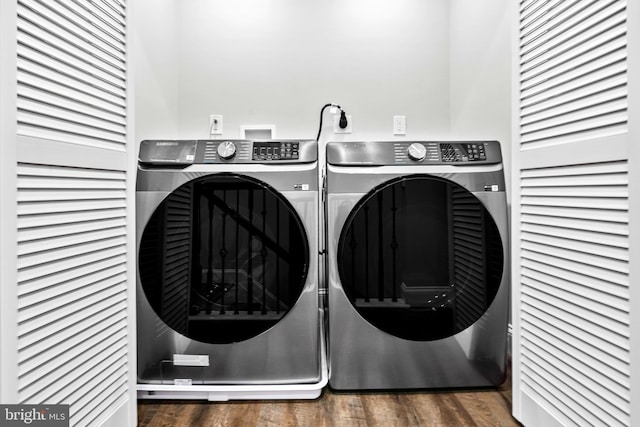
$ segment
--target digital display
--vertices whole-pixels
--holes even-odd
[[[254,142],[252,159],[262,161],[294,160],[299,160],[299,142]]]

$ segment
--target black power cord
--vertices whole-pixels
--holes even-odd
[[[320,112],[320,121],[318,133],[315,141],[319,141],[322,129],[323,119],[324,110],[329,107],[334,107],[339,109],[340,111],[339,127],[344,130],[348,126],[348,122],[345,111],[338,105],[332,103],[328,103],[323,106]]]

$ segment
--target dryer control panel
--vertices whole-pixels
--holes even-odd
[[[194,164],[249,164],[253,163],[266,164],[309,163],[316,161],[318,157],[316,140],[264,140],[260,141],[246,140],[214,140],[145,140],[141,142],[139,156],[139,163],[149,166],[167,166],[184,167]]]
[[[489,164],[496,164],[502,161],[499,141],[366,141],[364,142],[330,142],[327,146],[327,159],[330,164],[347,166],[352,165],[453,165],[459,166]]]

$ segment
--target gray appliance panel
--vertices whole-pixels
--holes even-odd
[[[157,167],[149,169],[139,165],[136,187],[137,191],[165,191],[170,192],[195,179],[216,174],[226,174],[250,177],[265,183],[278,192],[297,191],[318,191],[317,167],[303,167],[299,165],[261,166],[264,170],[258,171],[250,166],[234,165],[224,169],[209,165],[192,165],[181,169],[176,169]],[[264,171],[265,167],[271,170]]]
[[[406,173],[404,175],[396,173],[384,172],[383,167],[376,167],[376,173],[340,173],[337,167],[329,166],[329,172],[331,183],[331,188],[329,191],[334,194],[366,193],[379,185],[401,176],[420,175],[427,175],[442,178],[456,183],[472,193],[479,192],[505,192],[505,187],[504,173],[502,169],[472,173],[430,173],[431,168],[426,167],[405,169]],[[338,173],[330,173],[335,169]],[[366,168],[372,170],[374,168]]]
[[[461,167],[494,164],[502,162],[499,141],[353,141],[351,142],[328,142],[327,147],[327,161],[330,165],[353,166],[359,165],[366,166],[389,165],[418,166],[431,165],[453,165]],[[414,147],[424,151],[413,152]],[[414,157],[417,153],[422,156],[418,158]]]
[[[348,298],[342,286],[338,271],[337,252],[340,235],[347,219],[358,202],[365,194],[376,186],[404,174],[375,175],[367,176],[372,186],[365,191],[346,193],[342,191],[345,177],[329,169],[327,176],[327,241],[330,373],[330,386],[336,389],[352,390],[361,389],[393,389],[492,386],[503,383],[506,373],[507,331],[510,293],[509,254],[509,240],[506,195],[503,191],[482,191],[473,193],[485,207],[497,225],[503,245],[504,270],[498,291],[489,309],[470,327],[452,336],[434,341],[414,341],[400,338],[382,331],[371,324],[358,313]],[[485,183],[481,176],[479,183],[474,183],[475,174],[468,176],[461,174],[434,175],[470,188],[475,188]]]
[[[172,166],[176,167],[197,164],[209,164],[213,165],[230,164],[296,164],[311,163],[318,160],[317,142],[313,140],[282,139],[272,140],[213,139],[215,140],[145,140],[141,142],[138,159],[140,164],[149,167],[156,165]],[[235,150],[230,158],[224,158],[219,155],[218,148],[220,144],[229,144]]]
[[[139,271],[137,279],[138,355],[138,382],[148,384],[173,384],[174,380],[189,379],[194,384],[315,384],[321,379],[321,338],[319,328],[320,315],[318,299],[318,262],[317,255],[319,194],[310,177],[317,177],[317,168],[312,165],[292,175],[281,171],[241,172],[237,168],[232,172],[257,179],[276,189],[288,201],[300,218],[305,229],[310,257],[307,277],[301,294],[293,307],[277,324],[261,334],[241,342],[226,344],[207,344],[190,339],[170,329],[155,312],[147,300],[141,285]],[[158,205],[174,190],[183,184],[197,178],[214,174],[215,167],[194,165],[182,170],[166,169],[150,170],[140,169],[138,175],[136,238],[138,248],[146,225]],[[210,366],[172,366],[169,362],[175,354],[209,356]],[[297,182],[297,177],[310,186],[299,190],[294,189],[291,183]],[[143,372],[151,373],[145,377],[140,376]]]

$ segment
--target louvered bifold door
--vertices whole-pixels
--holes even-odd
[[[133,346],[133,284],[135,267],[132,262],[135,249],[133,240],[134,147],[130,136],[128,42],[128,9],[124,0],[17,0],[17,112],[17,266],[17,365],[15,371],[17,377],[16,404],[70,404],[70,425],[135,425],[135,350]]]
[[[630,189],[629,132],[631,114],[629,108],[629,39],[627,2],[606,0],[554,1],[529,0],[520,2],[518,14],[515,96],[515,114],[513,185],[513,388],[514,415],[526,426],[632,426],[631,379]]]

